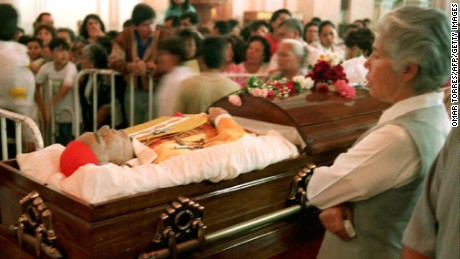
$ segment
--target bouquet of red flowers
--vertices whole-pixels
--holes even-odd
[[[273,97],[286,98],[295,95],[313,87],[314,83],[312,79],[301,76],[297,76],[292,79],[294,80],[288,80],[285,78],[274,78],[267,81],[261,81],[254,76],[248,79],[246,88],[243,89],[243,93],[248,93],[254,96],[266,98],[275,98]]]
[[[327,53],[320,55],[315,65],[311,67],[309,72],[306,77],[311,78],[314,82],[314,91],[323,92],[321,93],[335,92],[340,95],[348,99],[352,99],[356,94],[355,89],[348,84],[348,80],[341,64],[337,56],[331,53]]]

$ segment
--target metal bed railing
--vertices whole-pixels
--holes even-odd
[[[42,149],[44,146],[43,138],[41,133],[36,123],[30,118],[26,116],[17,113],[2,109],[0,109],[0,129],[2,156],[3,160],[8,159],[8,144],[7,123],[7,119],[15,122],[15,138],[16,154],[21,154],[23,151],[23,140],[22,135],[23,131],[22,124],[26,125],[29,129],[31,133],[32,140],[35,145],[35,149]]]
[[[75,79],[74,96],[74,109],[76,114],[80,114],[80,108],[79,83],[81,78],[85,75],[89,75],[92,79],[91,81],[93,85],[92,90],[92,97],[93,105],[92,109],[93,115],[93,131],[97,130],[97,124],[98,102],[98,75],[105,75],[110,76],[110,100],[111,122],[111,127],[114,128],[116,119],[115,104],[115,75],[122,75],[116,71],[108,69],[86,69],[79,72]],[[80,124],[81,120],[80,116],[74,118],[73,122],[73,126],[75,133],[76,137],[80,135]]]
[[[80,78],[85,75],[89,75],[92,79],[91,81],[93,85],[92,89],[93,113],[93,131],[97,130],[98,95],[98,75],[105,75],[110,76],[110,100],[111,122],[111,127],[114,129],[116,121],[116,115],[115,76],[122,74],[114,70],[108,69],[86,69],[79,72],[75,78],[74,97],[74,108],[76,114],[80,114],[79,90],[78,92]],[[128,109],[129,115],[129,126],[133,126],[134,122],[134,92],[135,86],[134,81],[137,76],[130,74],[128,86],[129,88],[129,105]],[[154,89],[153,74],[148,73],[148,92],[147,90],[148,98],[148,120],[153,119],[153,91]],[[75,132],[75,136],[80,136],[80,116],[76,116],[73,121],[73,127]]]
[[[43,125],[42,132],[46,133],[45,134],[45,141],[49,144],[57,143],[56,142],[56,115],[54,112],[54,107],[52,106],[50,107],[51,121],[50,130],[45,130],[47,129],[46,125]],[[43,91],[41,96],[44,96],[45,102],[50,100],[53,96],[53,81],[52,83],[53,78],[49,77],[46,79],[47,83],[46,85],[45,83],[41,90]],[[64,109],[60,111],[59,115],[66,112],[69,113],[72,119],[70,120],[73,121],[77,117],[76,114],[72,109]]]
[[[116,116],[122,116],[116,113],[116,93],[115,76],[122,76],[123,74],[111,69],[86,69],[79,72],[74,80],[73,95],[73,110],[64,110],[72,116],[72,127],[75,138],[79,136],[81,132],[81,112],[79,86],[82,77],[87,75],[91,77],[92,89],[92,99],[93,105],[92,109],[93,119],[93,130],[97,131],[98,98],[98,76],[103,75],[110,77],[110,104],[111,120],[110,124],[112,128],[114,128],[117,120]],[[129,127],[134,125],[134,112],[135,114],[134,104],[136,100],[134,100],[135,80],[138,77],[130,73],[127,87],[129,96],[127,109],[126,109]],[[147,92],[148,96],[148,120],[153,119],[153,110],[154,102],[153,98],[154,86],[153,74],[148,73],[148,88]],[[230,78],[240,78],[246,80],[253,76],[255,76],[260,79],[264,79],[269,78],[267,74],[232,73],[224,73],[223,75]],[[50,134],[49,138],[51,143],[55,143],[56,129],[56,120],[54,111],[50,111],[52,115],[51,120]],[[50,79],[48,79],[48,86],[43,87],[44,95],[48,99],[52,97],[52,92]]]
[[[78,83],[82,76],[87,75],[91,75],[93,85],[92,89],[93,105],[93,131],[97,130],[97,106],[98,94],[96,84],[97,86],[98,75],[106,75],[110,76],[110,91],[111,95],[110,108],[112,116],[111,119],[111,127],[114,128],[116,119],[115,104],[115,76],[122,74],[114,70],[108,69],[87,69],[79,72],[75,80],[76,86],[78,87],[74,87],[74,97],[75,113],[80,114]],[[134,81],[136,76],[130,73],[128,86],[129,88],[129,106],[127,110],[129,119],[128,123],[129,127],[134,125],[134,92],[135,86]],[[154,104],[153,95],[154,88],[153,75],[148,73],[148,120],[153,119],[153,108]],[[254,74],[242,73],[238,74],[234,73],[225,73],[224,76],[231,78],[239,78],[248,79],[253,76],[260,78],[268,78],[268,74]],[[74,124],[75,136],[79,136],[80,132],[80,118],[79,116],[75,118]]]

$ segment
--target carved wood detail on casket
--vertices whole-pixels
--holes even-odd
[[[0,248],[0,258],[3,254],[8,258],[31,258],[29,254],[35,254],[30,246],[19,247],[17,240],[7,234],[9,225],[17,223],[22,211],[18,201],[32,190],[37,190],[53,214],[53,227],[58,238],[57,243],[68,258],[134,258],[153,249],[153,240],[155,236],[158,216],[165,212],[165,207],[179,195],[188,197],[206,208],[205,219],[206,229],[209,233],[205,239],[206,245],[204,250],[196,249],[200,247],[199,237],[177,243],[178,251],[184,244],[193,243],[195,247],[183,256],[193,258],[232,258],[239,257],[250,258],[255,256],[268,258],[287,251],[322,235],[324,230],[318,220],[316,209],[293,215],[298,209],[290,209],[282,215],[290,214],[289,219],[265,224],[245,234],[240,232],[234,237],[228,237],[227,232],[228,228],[286,208],[286,200],[293,177],[307,164],[308,160],[305,154],[271,165],[266,168],[243,174],[237,178],[217,183],[204,182],[155,190],[96,204],[90,204],[32,179],[21,173],[15,160],[0,161]]]
[[[10,234],[18,239],[19,245],[22,246],[26,244],[33,247],[36,257],[39,257],[43,254],[51,258],[62,258],[63,256],[62,252],[58,249],[56,241],[57,237],[54,231],[52,216],[51,212],[37,191],[33,191],[19,201],[22,212],[18,220],[18,224],[10,225]]]
[[[170,250],[173,257],[177,254],[177,242],[182,242],[194,238],[203,240],[204,234],[205,226],[202,220],[203,219],[204,207],[197,203],[185,197],[178,197],[177,200],[172,202],[159,217],[156,234],[153,240],[155,247],[162,248],[167,246]]]
[[[299,171],[299,172],[293,179],[287,201],[288,205],[300,204],[301,206],[306,207],[308,201],[306,193],[308,184],[313,174],[316,167],[313,163],[308,163],[306,167]]]
[[[205,226],[202,220],[203,216],[203,207],[187,198],[181,197],[171,203],[159,217],[159,223],[157,227],[157,232],[153,241],[158,250],[153,251],[140,254],[139,259],[176,258],[179,254],[191,251],[199,247],[203,251],[205,246],[219,241],[231,238],[236,238],[241,235],[249,233],[264,226],[299,214],[313,207],[308,201],[306,193],[308,183],[311,178],[316,167],[313,163],[307,161],[307,165],[301,169],[291,182],[291,186],[287,200],[287,207],[264,215],[205,235]],[[196,237],[190,240],[194,236]]]

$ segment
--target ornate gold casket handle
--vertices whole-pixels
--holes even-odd
[[[22,212],[18,219],[18,224],[11,225],[9,229],[10,234],[18,239],[19,246],[24,246],[24,243],[34,248],[35,256],[40,257],[42,253],[51,258],[61,258],[64,256],[57,247],[56,241],[57,237],[54,230],[51,211],[47,207],[37,191],[33,191],[20,200],[20,204]]]

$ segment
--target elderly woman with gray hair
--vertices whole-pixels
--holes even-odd
[[[304,65],[306,58],[306,51],[304,47],[300,41],[292,39],[283,39],[280,44],[278,48],[278,61],[278,69],[279,73],[274,76],[279,76],[284,77],[289,80],[298,75],[305,75],[307,71],[305,69]]]
[[[322,209],[320,218],[327,231],[318,258],[339,258],[400,258],[402,233],[406,226],[421,190],[424,177],[442,146],[450,130],[449,121],[443,102],[443,93],[437,90],[449,79],[450,53],[450,30],[448,18],[439,10],[407,6],[395,10],[389,13],[380,21],[379,28],[380,33],[374,44],[374,51],[364,65],[369,71],[366,77],[371,96],[393,105],[383,113],[376,126],[367,132],[345,153],[338,156],[332,166],[317,168],[307,187],[307,196],[311,204]]]

